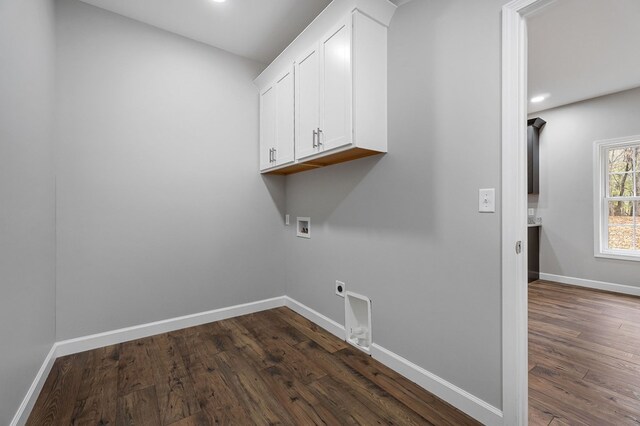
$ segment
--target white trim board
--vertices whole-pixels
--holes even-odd
[[[9,426],[16,426],[25,424],[31,412],[50,372],[57,357],[56,352],[57,347],[55,342],[44,360],[44,361],[31,385],[12,420]]]
[[[63,356],[124,342],[208,323],[284,306],[284,300],[282,296],[273,298],[194,314],[158,321],[87,336],[57,342],[57,356]]]
[[[371,349],[371,354],[373,358],[447,402],[487,426],[494,426],[503,425],[503,415],[502,411],[488,403],[453,384],[379,345],[373,343]]]
[[[540,10],[555,0],[513,0],[502,7],[502,123],[502,177],[501,181],[502,193],[501,219],[502,223],[502,275],[502,404],[504,425],[527,426],[528,418],[528,385],[527,274],[526,262],[527,248],[526,137],[526,125],[528,101],[527,90],[527,37],[526,16]]]
[[[288,296],[284,296],[285,302],[285,306],[319,326],[340,339],[345,341],[345,330],[344,326],[320,313]]]
[[[177,330],[279,307],[286,306],[342,340],[346,340],[344,326],[307,306],[287,296],[283,296],[264,300],[140,325],[58,342],[53,345],[13,420],[10,426],[16,426],[25,424],[56,358],[84,351]],[[487,425],[503,425],[502,412],[484,401],[434,374],[379,345],[373,343],[371,351],[373,358],[469,415]]]
[[[371,356],[378,361],[472,417],[486,425],[491,426],[503,425],[502,411],[464,390],[389,350],[373,342],[371,349]],[[285,295],[285,305],[291,309],[342,340],[345,340],[345,327],[290,297]]]
[[[284,306],[286,301],[283,296],[227,307],[199,313],[139,325],[87,336],[67,340],[54,343],[51,349],[22,402],[10,425],[17,426],[25,424],[37,399],[56,358],[102,347],[190,327]]]
[[[640,296],[640,287],[631,286],[627,285],[593,280],[571,277],[545,273],[540,273],[540,280],[556,282],[562,284],[571,285],[588,288],[624,294],[636,296]]]

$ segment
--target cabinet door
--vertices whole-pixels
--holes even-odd
[[[295,141],[294,128],[294,104],[295,100],[294,95],[294,73],[293,68],[278,80],[275,86],[276,94],[276,134],[275,153],[274,157],[278,166],[284,164],[294,161],[294,145]]]
[[[274,166],[272,153],[272,149],[275,147],[276,135],[276,91],[274,87],[270,87],[263,92],[260,96],[260,169],[264,170]]]
[[[351,15],[327,34],[321,41],[321,65],[320,126],[321,132],[320,137],[321,149],[326,150],[340,147],[352,143],[352,126],[351,121],[352,107],[351,52]]]
[[[296,91],[296,158],[301,159],[317,153],[318,149],[316,133],[319,126],[319,54],[317,46],[306,52],[296,63],[295,71]]]

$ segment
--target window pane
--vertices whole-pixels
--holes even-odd
[[[634,196],[634,182],[633,184],[634,175],[631,173],[623,173],[619,174],[609,174],[609,197],[630,196]]]
[[[634,248],[633,244],[634,238],[634,227],[614,226],[609,226],[608,247],[609,249],[630,250]]]
[[[636,196],[640,196],[640,172],[639,172],[635,174],[636,182]],[[640,163],[639,164],[640,166]]]
[[[624,225],[633,226],[634,224],[633,212],[634,202],[628,201],[609,201],[609,225]]]
[[[608,244],[608,248],[613,249],[630,250],[635,248],[634,241],[634,234],[635,230],[634,223],[634,205],[637,202],[623,202],[609,201],[609,214],[608,221],[609,225]]]
[[[629,172],[633,171],[634,156],[636,153],[635,147],[625,147],[627,148],[610,149],[609,152],[608,165],[609,173],[618,172]]]

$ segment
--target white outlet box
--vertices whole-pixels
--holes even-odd
[[[337,280],[335,282],[335,291],[336,295],[337,295],[344,298],[345,297],[346,287],[345,283]]]
[[[297,237],[305,238],[309,239],[310,237],[310,218],[308,217],[297,217]]]
[[[353,345],[359,349],[369,354],[372,342],[371,327],[371,300],[367,297],[349,291],[346,293],[345,302],[345,330],[347,342]]]

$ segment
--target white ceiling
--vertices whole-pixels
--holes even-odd
[[[332,0],[228,0],[223,3],[217,3],[212,0],[80,0],[87,3],[154,26],[266,64],[272,62],[319,13],[329,4]],[[399,6],[412,0],[389,0]]]
[[[217,3],[211,0],[81,0],[87,3],[154,26],[225,50],[264,63],[269,63],[329,4],[331,0],[228,0],[224,3]]]
[[[546,100],[538,104],[529,103],[530,113],[640,86],[640,0],[557,0],[528,19],[529,57],[529,95],[550,94]]]

